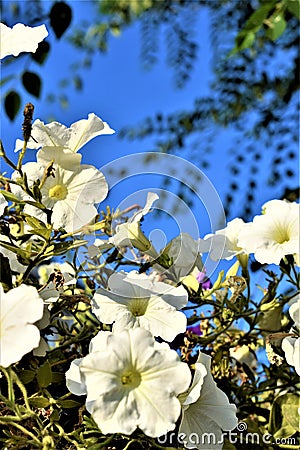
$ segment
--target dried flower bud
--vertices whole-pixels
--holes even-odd
[[[31,103],[27,103],[24,109],[23,116],[24,114],[24,120],[22,125],[23,137],[25,142],[27,143],[31,135],[32,127],[33,114],[34,110],[34,105]]]

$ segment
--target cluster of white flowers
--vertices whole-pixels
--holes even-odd
[[[138,428],[148,436],[156,438],[176,429],[185,435],[213,433],[220,444],[198,444],[197,449],[222,449],[222,432],[233,430],[237,426],[236,407],[217,386],[212,376],[210,356],[200,352],[192,371],[187,363],[180,360],[178,353],[168,344],[187,329],[187,318],[183,311],[188,302],[188,287],[197,292],[200,282],[199,274],[206,274],[200,254],[208,252],[213,260],[238,258],[242,266],[251,253],[261,264],[278,264],[286,255],[292,255],[299,266],[299,204],[274,199],[263,205],[263,213],[247,223],[238,218],[229,222],[226,228],[196,240],[186,233],[179,234],[159,254],[141,229],[141,220],[151,209],[159,195],[149,192],[145,205],[126,222],[118,224],[103,241],[98,240],[87,250],[91,259],[104,249],[134,247],[152,266],[151,273],[121,272],[111,273],[105,286],[93,292],[90,309],[101,325],[110,326],[110,331],[101,331],[90,341],[88,354],[72,362],[66,374],[66,386],[72,394],[86,396],[86,407],[103,433],[122,433],[130,435]],[[104,200],[108,192],[108,186],[103,174],[93,166],[81,163],[82,156],[76,152],[96,136],[115,133],[107,124],[94,114],[89,114],[87,119],[80,120],[67,127],[57,122],[46,124],[37,119],[33,124],[29,142],[16,141],[15,152],[28,147],[37,150],[35,162],[28,162],[12,174],[11,193],[22,201],[24,217],[34,217],[40,220],[56,234],[60,231],[72,235],[85,232],[84,227],[94,220],[97,214],[96,204]],[[16,287],[10,288],[0,286],[0,366],[5,368],[20,361],[22,357],[33,350],[35,356],[44,356],[49,349],[41,337],[40,330],[48,325],[51,307],[71,284],[76,286],[76,274],[72,265],[54,263],[38,267],[40,289],[16,281]],[[22,51],[35,51],[38,43],[48,35],[44,26],[31,29],[20,24],[11,29],[1,24],[1,57],[18,54]],[[289,336],[283,339],[282,346],[287,361],[300,376],[300,299],[288,309],[294,325]],[[26,265],[20,263],[9,239],[5,235],[2,239],[1,254],[7,257],[13,274],[25,273]],[[35,186],[39,188],[41,209],[27,191]],[[9,203],[0,195],[0,215],[4,214]],[[25,173],[27,190],[18,182]]]
[[[46,125],[39,121],[35,122],[32,127],[32,134],[38,143],[34,146],[41,148],[37,153],[37,162],[30,162],[24,165],[22,169],[26,173],[29,187],[38,181],[43,203],[51,212],[51,223],[55,229],[63,228],[68,232],[76,231],[94,219],[97,213],[95,203],[99,203],[107,197],[108,187],[104,175],[93,166],[81,163],[82,156],[76,153],[83,145],[96,136],[103,134],[113,133],[112,129],[98,117],[94,114],[89,114],[88,119],[79,121],[73,124],[69,129],[56,122]],[[45,212],[31,205],[26,205],[25,212],[47,222],[47,217]],[[12,187],[12,192],[23,200],[30,200],[30,196],[23,191],[20,186]],[[19,176],[18,170],[12,176],[12,180],[17,180]],[[53,139],[57,132],[59,139]]]
[[[281,259],[288,255],[293,255],[297,265],[299,265],[299,223],[300,205],[283,200],[270,200],[262,206],[262,215],[255,216],[252,222],[246,223],[241,219],[237,218],[228,223],[226,228],[219,230],[214,234],[207,235],[200,242],[200,249],[202,253],[209,252],[212,260],[226,259],[230,259],[237,255],[238,258],[245,257],[250,254],[254,254],[256,260],[262,264],[275,264],[279,265]]]

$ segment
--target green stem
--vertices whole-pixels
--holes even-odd
[[[17,428],[25,434],[31,437],[34,442],[39,445],[40,448],[42,448],[42,444],[34,434],[29,431],[24,427],[18,423],[12,422],[11,425]]]
[[[6,154],[1,140],[0,141],[0,157],[2,157],[7,164],[15,170],[17,170],[17,166],[8,158]]]
[[[8,386],[8,398],[10,402],[15,403],[15,398],[13,386],[13,380],[11,376],[11,368],[6,369],[2,368],[1,369],[5,376],[7,380]]]
[[[26,152],[27,146],[27,141],[24,141],[24,144],[20,154],[19,157],[17,165],[17,170],[20,171],[22,166],[22,162]]]
[[[33,413],[29,404],[27,393],[27,391],[25,387],[16,374],[16,373],[13,372],[13,380],[16,384],[20,390],[23,396],[24,402],[26,407],[29,412]]]
[[[39,261],[40,263],[40,258],[44,253],[50,243],[51,242],[46,241],[43,245],[41,250],[38,253],[36,257],[31,261],[30,262],[26,270],[22,276],[20,278],[19,285],[23,283],[26,280],[30,273],[32,269],[36,266]]]

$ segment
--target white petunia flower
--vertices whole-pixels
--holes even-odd
[[[246,364],[250,367],[254,368],[256,365],[256,359],[253,353],[253,352],[250,351],[251,347],[249,349],[249,346],[244,344],[245,345],[238,346],[234,348],[230,348],[229,352],[230,356],[242,364]]]
[[[217,386],[211,374],[210,365],[211,358],[207,355],[200,353],[195,367],[195,371],[193,383],[187,394],[180,396],[182,399],[182,418],[178,433],[179,437],[181,433],[185,436],[183,440],[186,448],[196,448],[200,450],[221,450],[223,446],[222,435],[222,431],[229,431],[233,429],[237,426],[238,422],[236,415],[236,406],[229,403],[227,396]]]
[[[155,342],[151,334],[142,328],[124,331],[117,335],[109,334],[105,340],[101,338],[103,346],[101,350],[93,351],[85,357],[73,363],[72,370],[67,372],[67,384],[72,393],[87,394],[87,407],[95,421],[103,433],[122,433],[130,435],[139,427],[147,436],[158,437],[174,429],[181,412],[181,407],[177,396],[188,388],[191,379],[191,375],[188,365],[180,361],[179,357],[175,351]],[[72,380],[68,379],[71,374]]]
[[[84,358],[79,358],[74,360],[73,360],[68,371],[66,373],[66,386],[73,394],[78,395],[87,395],[87,392],[83,375],[80,370],[80,365]],[[89,353],[100,351],[105,351],[107,344],[107,339],[112,333],[108,331],[99,331],[97,335],[90,341],[89,348]],[[90,412],[90,405],[94,402],[93,398],[91,401],[87,398],[86,406],[88,411]]]
[[[22,52],[30,52],[34,53],[38,49],[38,44],[48,36],[48,32],[44,24],[33,28],[20,23],[16,24],[11,28],[0,22],[0,59],[2,59],[9,55],[18,56]]]
[[[104,200],[107,195],[108,187],[104,175],[93,166],[89,165],[81,165],[74,162],[73,157],[76,156],[69,151],[64,151],[64,159],[70,160],[73,165],[71,171],[54,162],[54,176],[48,176],[41,188],[42,202],[46,207],[52,211],[51,222],[55,229],[63,228],[68,232],[72,232],[89,223],[97,215],[97,210],[94,205]],[[45,173],[45,166],[40,162],[37,163],[31,162],[24,165],[22,169],[26,173],[29,187],[37,180],[42,180]],[[30,215],[38,217],[46,223],[47,219],[46,214],[40,210],[30,205],[25,205],[24,211]],[[25,200],[33,200],[18,187],[13,187],[15,195],[20,195]],[[19,176],[16,171],[12,176],[13,180]],[[54,156],[60,153],[60,149],[58,147]]]
[[[219,230],[214,234],[209,234],[205,236],[203,240],[200,238],[200,251],[203,253],[209,252],[210,257],[213,261],[217,261],[221,259],[231,260],[234,256],[239,255],[244,253],[243,249],[238,243],[239,235],[241,231],[246,225],[242,219],[237,218],[227,223],[226,228]]]
[[[74,123],[68,128],[64,125],[56,121],[46,124],[38,119],[33,122],[31,135],[34,139],[30,138],[28,142],[27,147],[31,149],[37,149],[45,147],[62,147],[75,153],[83,147],[87,143],[98,135],[113,134],[115,131],[109,127],[110,126],[93,113],[90,113],[87,119],[80,120]],[[16,152],[22,149],[24,142],[17,138],[14,151]]]
[[[17,362],[27,353],[39,346],[40,336],[38,328],[33,324],[37,321],[42,318],[43,312],[43,301],[39,296],[37,290],[33,287],[22,284],[18,287],[13,289],[5,294],[0,284],[0,366],[7,367],[13,363]]]
[[[116,227],[116,231],[114,235],[109,239],[109,243],[111,243],[117,247],[134,246],[140,250],[145,252],[151,248],[151,244],[142,231],[140,227],[140,220],[150,211],[152,206],[155,201],[159,198],[157,194],[149,192],[147,196],[146,204],[142,209],[137,212],[125,223],[121,224]]]
[[[284,352],[287,363],[295,368],[296,373],[300,376],[300,337],[294,336],[285,337],[282,341],[282,348]],[[300,298],[298,301],[292,304],[289,309],[289,313],[291,317],[294,322],[294,326],[300,331]],[[293,329],[290,331],[293,332]]]
[[[113,331],[118,332],[126,329],[140,327],[144,328],[150,331],[154,336],[158,336],[169,342],[173,340],[180,333],[185,332],[187,321],[185,314],[176,310],[181,308],[187,304],[188,298],[187,293],[183,287],[174,287],[164,283],[154,281],[144,274],[139,274],[132,272],[128,274],[120,273],[115,273],[110,276],[108,283],[109,290],[99,289],[95,293],[93,301],[93,311],[100,321],[106,324],[113,324]]]
[[[259,216],[255,216],[252,223],[247,224],[240,232],[238,240],[238,245],[242,247],[247,253],[253,253],[257,261],[263,264],[275,264],[279,265],[281,259],[285,256],[290,254],[294,255],[296,263],[299,265],[299,212],[300,214],[299,204],[295,203],[291,203],[283,200],[272,200],[263,205],[264,214]]]
[[[199,271],[203,266],[200,254],[200,242],[194,239],[187,233],[181,233],[171,241],[162,252],[162,254],[166,253],[172,260],[172,265],[167,270],[158,264],[153,265],[157,272],[162,273],[168,278],[176,282],[182,281],[184,277],[190,275],[193,271],[195,267],[198,267]]]

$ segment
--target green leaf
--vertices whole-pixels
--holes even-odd
[[[255,39],[255,33],[251,31],[247,32],[245,32],[242,34],[240,33],[237,38],[237,46],[239,50],[243,50],[247,48],[251,47]]]
[[[74,241],[62,242],[56,243],[48,247],[45,253],[49,256],[56,255],[60,255],[66,253],[68,250],[77,248],[88,243],[88,241],[84,240],[76,240],[73,242]]]
[[[73,83],[75,87],[75,89],[80,91],[81,90],[82,90],[83,85],[82,78],[79,76],[77,75],[73,77]]]
[[[32,192],[35,199],[39,202],[43,201],[42,200],[42,195],[38,185],[36,184],[34,184],[31,189],[31,193]]]
[[[43,388],[49,386],[50,383],[51,385],[52,379],[52,374],[51,367],[49,361],[46,361],[43,365],[39,367],[37,374],[37,380],[40,387]]]
[[[266,32],[267,37],[273,41],[277,40],[283,33],[285,31],[287,23],[281,14],[280,14],[273,18],[271,22],[269,27]]]
[[[56,2],[52,7],[49,14],[51,26],[55,34],[58,39],[63,35],[69,26],[71,22],[72,18],[72,11],[70,7],[66,3],[62,2]]]
[[[299,419],[298,408],[300,403],[300,399],[298,396],[297,402],[299,403],[289,404],[283,404],[282,407],[282,412],[286,423],[287,423],[291,426],[292,426],[295,432],[298,431],[300,432],[300,428]],[[296,400],[297,395],[294,399]]]
[[[45,61],[47,57],[50,50],[50,45],[47,41],[43,41],[38,44],[38,47],[35,53],[31,53],[31,58],[37,62],[38,64],[42,65]]]
[[[281,427],[274,435],[274,439],[278,439],[280,440],[288,438],[294,435],[295,433],[295,428],[288,424],[286,425]]]
[[[33,228],[46,228],[46,225],[40,220],[34,217],[28,216],[25,219],[26,223]]]
[[[269,13],[273,8],[275,5],[277,0],[271,0],[261,6],[260,8],[253,12],[249,19],[247,21],[243,30],[252,31],[256,32],[260,29],[263,24],[264,20],[268,17]]]
[[[44,408],[48,407],[50,403],[48,399],[44,398],[45,397],[37,396],[39,397],[29,398],[29,401],[30,405],[39,408]]]
[[[33,233],[41,237],[45,240],[49,240],[52,230],[51,226],[49,226],[45,225],[42,221],[36,218],[29,216],[25,218],[26,222],[33,229],[29,230]]]
[[[56,410],[58,409],[54,410],[50,416],[50,422],[58,422],[60,418],[60,416],[58,410]]]
[[[8,117],[11,121],[13,121],[18,113],[19,109],[20,109],[21,101],[20,95],[16,92],[14,91],[10,91],[5,97],[4,103],[5,111]]]
[[[253,372],[249,366],[245,363],[243,361],[242,366],[244,371],[247,375],[250,381],[251,381],[254,385],[256,381],[255,376]]]
[[[3,190],[1,190],[1,193],[6,199],[7,200],[15,203],[24,204],[26,203],[10,192]]]
[[[299,397],[297,394],[287,393],[277,397],[273,403],[270,415],[269,426],[269,431],[275,438],[275,434],[278,437],[288,437],[293,435],[297,431],[298,427],[298,417]]]
[[[29,231],[38,236],[39,236],[46,241],[48,241],[51,235],[51,231],[50,229],[42,228],[32,228],[34,229],[30,229]]]
[[[52,372],[52,383],[60,384],[61,383],[65,381],[65,374],[60,372]]]
[[[229,56],[231,56],[237,52],[248,48],[251,47],[255,39],[255,33],[251,31],[244,31],[240,32],[236,38],[236,44],[234,48],[230,53]]]
[[[81,406],[81,403],[78,402],[73,400],[58,400],[57,404],[58,403],[62,408],[70,409],[71,408],[77,408]]]
[[[41,90],[41,80],[39,76],[35,73],[27,71],[25,71],[22,76],[22,81],[23,85],[27,92],[38,98],[39,98]]]
[[[0,282],[2,283],[4,291],[6,291],[10,289],[12,289],[12,276],[9,262],[9,258],[8,258],[3,255],[2,254],[0,249]]]
[[[31,252],[20,248],[20,247],[10,244],[6,242],[0,241],[0,245],[5,248],[20,256],[23,260],[27,260],[30,259],[31,255]]]
[[[288,0],[287,3],[287,7],[288,11],[300,20],[300,0]]]
[[[121,33],[121,29],[119,25],[115,23],[110,25],[110,30],[113,36],[118,37],[119,37]]]
[[[32,201],[26,200],[26,203],[36,207],[37,208],[42,209],[40,210],[44,210],[46,209],[44,205],[39,202]]]
[[[22,370],[18,375],[23,384],[27,384],[31,382],[34,378],[35,376],[35,372],[31,370]]]

